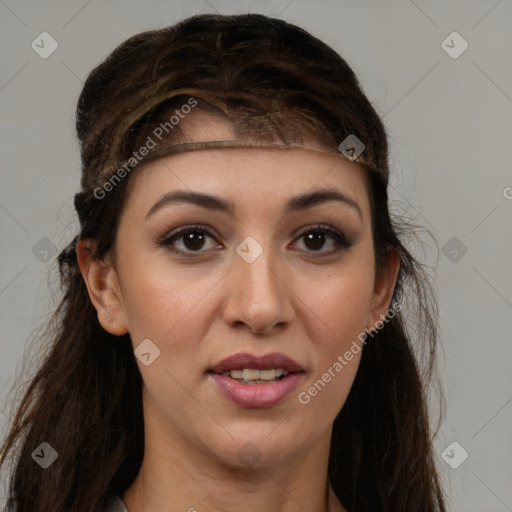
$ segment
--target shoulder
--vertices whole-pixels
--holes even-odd
[[[122,500],[117,494],[111,493],[108,497],[106,501],[105,505],[103,509],[104,512],[128,512]],[[17,512],[17,505],[15,500],[11,500],[6,507],[3,512]]]

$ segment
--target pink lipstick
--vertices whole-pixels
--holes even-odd
[[[208,372],[224,396],[240,407],[253,408],[259,408],[272,407],[284,401],[296,387],[305,374],[301,365],[297,362],[283,354],[272,353],[261,356],[257,356],[247,353],[239,353],[228,357],[215,364]]]

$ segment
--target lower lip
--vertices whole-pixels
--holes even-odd
[[[215,381],[223,395],[240,407],[255,408],[262,408],[275,406],[282,402],[296,387],[304,375],[303,373],[291,373],[279,381],[263,384],[244,384],[227,376],[211,373],[210,375]]]

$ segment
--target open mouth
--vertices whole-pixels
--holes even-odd
[[[285,378],[285,377],[291,373],[281,368],[271,369],[261,369],[263,370],[246,368],[244,369],[235,369],[222,372],[222,375],[229,377],[234,380],[241,383],[250,385],[259,384],[265,384],[277,382]]]
[[[304,376],[305,372],[301,364],[285,355],[277,353],[272,353],[261,356],[248,353],[237,353],[222,360],[211,367],[207,372],[223,395],[240,407],[273,407],[284,401],[296,387]]]

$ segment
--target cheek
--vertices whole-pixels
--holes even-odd
[[[314,341],[315,349],[315,365],[310,376],[298,392],[298,400],[314,418],[318,414],[332,421],[343,405],[352,386],[358,368],[363,347],[362,339],[369,313],[373,288],[373,260],[368,258],[364,254],[353,258],[350,264],[341,265],[336,269],[317,277],[308,293],[303,283],[303,295],[309,295],[309,300],[305,301],[310,309],[310,339]]]
[[[198,317],[202,318],[212,290],[221,277],[218,273],[205,271],[199,272],[198,268],[172,265],[163,257],[164,262],[154,258],[151,265],[138,266],[136,261],[132,261],[130,268],[126,268],[123,290],[123,302],[128,324],[128,329],[135,345],[145,338],[153,339],[158,345],[163,347],[173,341],[173,346],[182,343],[191,344],[201,326]]]
[[[362,294],[360,288],[345,285],[340,287],[336,291],[332,290],[324,304],[318,303],[319,310],[323,311],[322,322],[317,321],[318,332],[326,333],[312,338],[314,341],[315,363],[309,376],[298,391],[297,400],[305,408],[304,412],[310,418],[322,418],[322,424],[331,424],[345,402],[354,381],[358,369],[363,346],[362,342],[369,304],[368,294]],[[326,329],[322,323],[329,325]]]
[[[361,250],[352,254],[338,265],[322,272],[318,272],[314,275],[304,275],[301,279],[301,295],[312,311],[310,318],[317,318],[317,322],[325,327],[315,335],[311,339],[319,339],[320,332],[322,343],[327,350],[321,352],[328,355],[337,350],[341,350],[345,344],[364,330],[369,315],[373,289],[373,259],[367,255],[367,251]]]
[[[135,346],[145,338],[157,340],[162,344],[168,344],[171,338],[176,349],[181,344],[192,345],[194,339],[199,341],[203,327],[211,320],[216,306],[212,303],[220,300],[219,293],[223,286],[222,279],[225,274],[219,267],[205,265],[189,266],[172,264],[166,256],[155,258],[134,257],[127,259],[120,270],[123,275],[122,297],[129,331]],[[315,340],[325,347],[321,352],[327,357],[332,357],[332,352],[342,348],[347,341],[364,329],[371,298],[373,279],[372,260],[361,246],[358,251],[354,251],[338,264],[328,267],[304,265],[294,269],[288,269],[292,293],[288,300],[295,302],[293,295],[300,300],[295,304],[297,316],[296,321],[303,324],[311,340]]]
[[[317,358],[315,372],[318,376],[324,373],[335,364],[339,357],[343,356],[352,349],[352,354],[347,354],[347,366],[357,367],[359,361],[357,346],[362,347],[361,338],[365,328],[370,304],[370,298],[368,290],[371,283],[362,283],[353,276],[350,281],[326,286],[325,294],[315,303],[315,310],[321,312],[317,321],[316,336],[312,336],[311,340],[315,340]],[[343,368],[344,377],[338,378],[337,382],[340,386],[342,381],[356,375],[354,371]]]

